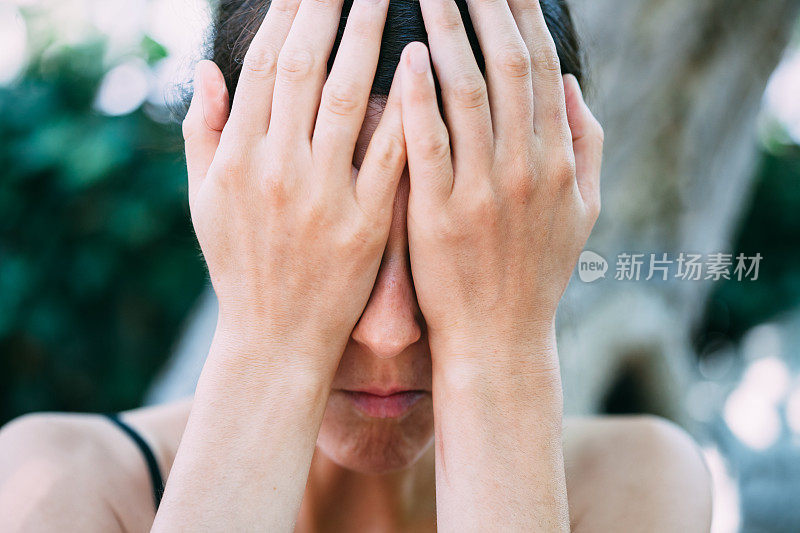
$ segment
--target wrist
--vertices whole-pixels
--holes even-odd
[[[216,397],[220,391],[228,398],[240,396],[256,404],[261,399],[270,402],[270,398],[279,398],[281,403],[302,404],[314,404],[326,401],[342,350],[298,336],[278,336],[264,329],[238,326],[234,328],[225,327],[219,322],[202,373],[197,394],[207,390]]]
[[[472,325],[462,328],[428,331],[428,335],[434,367],[445,369],[451,367],[465,368],[477,372],[490,371],[494,368],[504,371],[516,369],[524,372],[541,374],[558,373],[559,367],[555,329],[555,319],[533,320],[510,327],[485,323]]]
[[[559,422],[563,413],[563,393],[557,355],[554,351],[533,355],[521,352],[494,354],[481,360],[471,357],[452,357],[445,360],[433,359],[433,374],[434,405],[437,406],[437,398],[446,398],[446,409],[474,409],[481,413],[487,409],[500,412],[512,412],[533,411]]]
[[[563,410],[563,399],[554,321],[539,328],[531,328],[523,335],[520,330],[514,335],[509,333],[488,335],[476,333],[471,336],[464,334],[432,335],[430,342],[433,370],[434,391],[439,391],[451,399],[473,404],[480,398],[503,405],[527,406],[543,412],[547,411],[559,420]]]

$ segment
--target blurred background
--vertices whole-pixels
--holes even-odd
[[[800,532],[800,241],[800,0],[697,0],[607,1],[573,0],[573,12],[582,31],[590,73],[589,100],[606,130],[602,215],[586,248],[612,261],[619,252],[762,254],[758,280],[617,281],[612,274],[591,284],[573,278],[559,312],[559,341],[568,413],[656,413],[685,426],[700,442],[716,482],[714,532]],[[195,61],[203,56],[213,5],[203,0],[0,0],[0,424],[29,411],[115,411],[191,394],[214,327],[216,307],[189,220],[180,129],[175,117]]]

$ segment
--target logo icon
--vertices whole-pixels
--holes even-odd
[[[605,274],[608,269],[608,263],[603,257],[596,253],[588,250],[582,252],[579,258],[578,265],[578,271],[579,277],[583,282],[590,283],[595,281],[601,278],[605,278]]]

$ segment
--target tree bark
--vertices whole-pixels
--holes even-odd
[[[568,413],[595,413],[620,372],[630,371],[648,410],[681,420],[681,397],[693,374],[690,332],[699,320],[711,288],[711,281],[614,281],[614,260],[619,252],[664,253],[733,253],[731,239],[751,191],[757,153],[756,120],[766,83],[779,60],[797,20],[798,0],[774,0],[767,3],[744,0],[572,0],[573,11],[582,33],[590,71],[590,102],[606,132],[602,185],[603,211],[587,247],[608,259],[610,277],[589,285],[574,278],[562,303],[559,337]]]

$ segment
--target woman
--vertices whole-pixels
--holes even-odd
[[[562,399],[554,323],[557,306],[598,213],[602,131],[581,97],[575,35],[568,11],[560,0],[469,1],[469,19],[449,0],[394,3],[387,21],[388,0],[355,0],[337,37],[342,0],[275,0],[263,20],[264,2],[222,1],[214,60],[198,64],[193,98],[184,123],[192,219],[220,305],[218,326],[193,400],[126,413],[112,425],[106,417],[82,415],[32,415],[10,424],[0,437],[0,523],[3,531],[67,529],[73,530],[350,531],[706,531],[710,524],[709,477],[693,442],[677,428],[652,418],[562,421]],[[414,14],[420,7],[429,46],[414,40]],[[247,49],[239,74],[238,49]],[[169,474],[162,500],[160,478]]]

